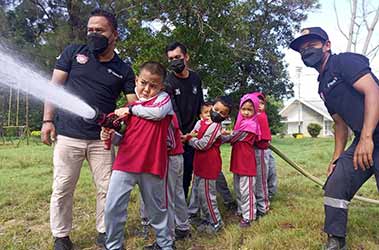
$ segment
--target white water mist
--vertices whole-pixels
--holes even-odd
[[[15,56],[11,56],[14,53],[0,44],[0,84],[6,85],[15,89],[19,89],[22,91],[26,92],[43,101],[48,101],[52,103],[57,107],[71,112],[84,118],[90,119],[95,117],[95,110],[82,100],[79,98],[69,93],[60,86],[50,83],[48,78],[43,76],[43,75],[35,70],[28,64],[20,60]]]

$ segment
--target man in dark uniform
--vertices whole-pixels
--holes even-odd
[[[177,42],[173,42],[166,47],[166,54],[170,64],[169,68],[173,72],[167,75],[166,81],[170,94],[173,96],[172,101],[176,115],[177,115],[181,132],[184,134],[190,133],[198,119],[200,112],[201,104],[204,102],[201,79],[197,73],[189,69],[189,61],[190,57],[185,46],[181,43]],[[183,155],[184,159],[183,187],[185,196],[187,199],[190,184],[192,179],[193,165],[194,149],[185,143]]]
[[[379,115],[379,91],[378,80],[371,71],[368,60],[365,56],[353,53],[343,53],[336,55],[331,53],[331,43],[326,32],[318,27],[303,29],[300,37],[291,42],[290,47],[301,54],[301,58],[306,66],[315,68],[319,73],[319,93],[335,123],[335,147],[334,154],[328,169],[328,179],[324,187],[325,192],[324,196],[325,220],[324,230],[328,235],[328,241],[325,249],[329,250],[346,249],[345,243],[348,209],[350,201],[359,189],[373,174],[376,178],[377,184],[379,190],[379,129],[378,125]],[[348,126],[354,131],[355,137],[351,145],[345,151],[348,135]]]
[[[44,107],[43,124],[41,131],[41,138],[44,143],[50,145],[52,140],[56,140],[54,151],[54,172],[53,189],[50,206],[50,221],[52,233],[55,239],[54,244],[54,250],[73,250],[73,244],[69,238],[69,234],[72,228],[72,214],[73,196],[84,158],[88,161],[97,191],[96,226],[98,233],[96,243],[101,246],[105,241],[104,208],[112,164],[112,155],[110,150],[104,150],[103,143],[100,139],[100,126],[87,123],[80,117],[60,109],[46,102]],[[92,12],[87,25],[88,45],[71,45],[66,47],[58,59],[52,77],[52,82],[62,86],[70,92],[77,96],[93,107],[97,107],[101,112],[110,113],[116,109],[116,101],[122,91],[130,101],[134,96],[134,74],[129,64],[123,62],[114,51],[116,41],[118,37],[116,20],[114,15],[106,11],[97,9]]]

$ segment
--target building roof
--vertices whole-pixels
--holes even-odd
[[[322,100],[307,100],[295,98],[287,104],[279,113],[281,115],[290,107],[295,104],[299,102],[316,112],[321,115],[328,120],[333,121],[333,120],[329,114]]]

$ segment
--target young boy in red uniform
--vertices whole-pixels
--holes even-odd
[[[197,137],[193,137],[189,136],[189,145],[195,148],[194,169],[195,179],[198,179],[198,192],[199,206],[203,215],[205,217],[202,224],[196,229],[201,232],[216,233],[221,229],[223,224],[217,204],[216,195],[216,181],[221,171],[222,163],[220,152],[221,138],[221,122],[229,116],[232,108],[232,103],[229,97],[223,96],[217,98],[213,106],[210,114],[211,122],[204,120],[200,122],[200,127],[198,131]]]
[[[167,148],[168,129],[173,115],[173,111],[169,95],[161,90],[165,87],[163,83],[167,70],[160,64],[155,62],[148,62],[141,65],[139,75],[136,79],[136,93],[138,101],[129,106],[115,111],[117,116],[127,116],[126,121],[127,127],[114,163],[106,202],[105,219],[107,239],[105,245],[107,250],[121,250],[124,238],[124,231],[127,215],[127,209],[131,191],[137,183],[149,215],[150,222],[156,233],[156,242],[144,249],[173,249],[173,240],[167,225],[168,220],[165,195],[164,178],[167,172],[168,159]],[[102,139],[110,138],[102,134]]]
[[[233,210],[236,207],[231,192],[228,187],[226,179],[222,171],[220,171],[219,175],[216,181],[216,190],[221,196],[224,202],[225,207],[229,210]],[[195,225],[199,217],[198,216],[199,209],[198,200],[198,179],[194,178],[192,184],[190,200],[188,208],[189,217],[191,221]],[[201,107],[200,120],[198,120],[191,132],[192,135],[197,135],[203,121],[207,121],[211,123],[210,113],[213,105],[211,102],[205,102]]]
[[[234,189],[237,195],[237,200],[238,206],[237,213],[241,215],[240,227],[246,227],[250,226],[251,221],[255,220],[256,213],[254,189],[256,172],[257,170],[254,147],[253,146],[255,141],[259,140],[260,134],[260,130],[257,119],[257,113],[259,106],[259,100],[254,94],[246,94],[241,99],[240,104],[240,108],[234,128],[233,133],[228,136],[223,136],[223,141],[227,141],[231,143],[232,147],[230,167],[231,172],[234,174]]]
[[[189,218],[192,224],[194,222],[198,219],[199,206],[198,201],[198,189],[199,179],[194,176],[193,178],[191,190],[190,199],[188,207]],[[211,121],[210,116],[210,112],[212,108],[212,103],[210,102],[206,102],[201,106],[199,118],[201,119],[196,122],[196,123],[190,134],[191,136],[196,137],[198,133],[201,126],[202,122],[208,122],[210,125]]]
[[[267,178],[268,174],[269,154],[268,147],[271,140],[271,134],[269,126],[268,119],[266,114],[263,109],[263,111],[258,112],[257,118],[261,132],[260,140],[255,143],[255,148],[257,168],[257,174],[256,179],[255,190],[257,209],[257,216],[260,217],[266,215],[269,210],[270,203],[269,200],[268,187]],[[255,92],[254,94],[261,102],[265,102],[265,95],[259,92]]]

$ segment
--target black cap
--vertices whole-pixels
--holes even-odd
[[[311,39],[317,39],[325,41],[328,41],[329,39],[327,34],[322,28],[318,27],[308,27],[310,28],[305,28],[301,30],[301,36],[300,36],[292,41],[290,44],[290,48],[291,48],[294,50],[299,52],[301,44],[302,44],[306,41],[310,40]]]

